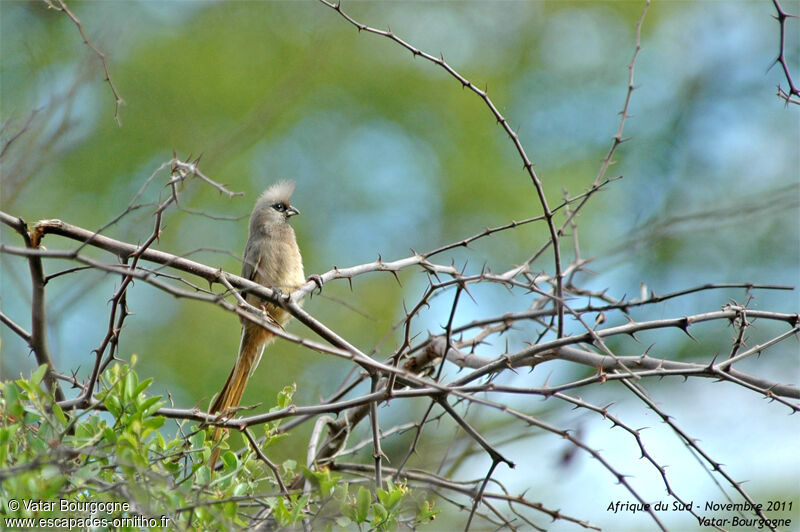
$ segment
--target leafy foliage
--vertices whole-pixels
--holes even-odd
[[[394,531],[403,522],[418,524],[432,519],[436,515],[429,503],[417,500],[407,486],[389,483],[375,494],[366,487],[343,482],[327,468],[316,470],[300,467],[295,460],[285,460],[278,468],[286,487],[308,478],[311,490],[295,489],[283,494],[270,469],[251,448],[239,454],[227,449],[222,452],[223,469],[213,474],[205,464],[215,445],[228,445],[211,440],[212,429],[181,421],[172,436],[158,410],[165,404],[161,397],[146,395],[153,379],[140,380],[133,368],[117,363],[102,375],[99,401],[90,408],[67,415],[40,386],[47,368],[42,364],[30,377],[0,383],[0,414],[0,515],[4,518],[33,518],[28,523],[46,524],[48,519],[75,519],[78,524],[90,517],[119,530],[170,529],[224,530],[246,528],[257,518],[279,527],[297,527],[306,518],[329,527]],[[278,431],[280,420],[263,425],[262,451],[285,436]],[[277,394],[276,410],[290,405],[296,387],[287,386]]]

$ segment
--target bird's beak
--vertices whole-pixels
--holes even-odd
[[[286,211],[286,214],[287,218],[288,218],[294,215],[299,215],[300,213],[301,212],[294,207],[293,206],[289,206]]]

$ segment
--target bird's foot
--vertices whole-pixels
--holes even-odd
[[[318,274],[313,274],[308,277],[307,281],[313,281],[316,285],[319,290],[320,294],[322,291],[323,281],[321,276]]]

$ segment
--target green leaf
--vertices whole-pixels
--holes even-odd
[[[79,480],[88,480],[96,477],[100,471],[100,465],[95,462],[86,465],[80,468],[73,473],[71,478]]]
[[[287,459],[282,464],[285,473],[290,474],[291,474],[296,470],[297,466],[297,460]]]
[[[57,403],[53,402],[51,406],[54,414],[58,420],[62,425],[62,426],[67,425],[68,421],[61,407]]]
[[[320,484],[319,488],[322,496],[326,497],[332,494],[334,489],[338,483],[339,477],[332,476],[328,474],[324,478],[320,479]]]
[[[377,490],[378,498],[385,507],[390,510],[396,506],[404,497],[407,491],[405,487],[401,486],[395,486],[390,482],[387,483],[388,491],[381,489]]]
[[[132,400],[133,396],[133,392],[137,385],[137,377],[133,371],[128,371],[125,377],[123,385],[122,396],[124,402],[128,403]]]
[[[388,512],[387,511],[382,504],[378,503],[374,503],[372,507],[373,514],[375,518],[375,524],[385,521],[388,516]]]
[[[244,482],[237,484],[234,486],[233,493],[234,496],[240,496],[246,494],[248,490],[248,485]]]
[[[286,386],[278,393],[277,398],[277,402],[278,406],[282,409],[286,408],[291,405],[293,396],[296,390],[296,384],[293,383],[291,386]]]
[[[11,430],[15,431],[19,424],[15,424],[7,427],[0,427],[0,445],[6,445],[10,438]]]
[[[38,388],[32,385],[28,380],[24,379],[19,379],[15,381],[15,382],[19,388],[28,393],[29,396],[36,396]]]
[[[205,485],[210,483],[211,477],[210,472],[210,468],[206,465],[202,465],[197,469],[195,477],[195,485]]]
[[[25,419],[28,425],[38,421],[42,416],[40,411],[37,405],[28,403],[23,403],[23,410],[26,414]],[[33,389],[38,390],[38,387]]]
[[[345,482],[346,483],[341,483],[336,485],[334,489],[333,495],[334,499],[341,503],[346,502],[349,491],[349,484]]]
[[[279,434],[268,436],[266,440],[262,446],[263,450],[269,447],[283,439],[288,437],[289,435],[285,433],[281,433],[283,434]]]
[[[356,522],[358,512],[354,505],[350,504],[342,504],[340,508],[341,513],[348,517],[352,521]]]
[[[162,398],[159,396],[154,397],[150,397],[143,400],[138,404],[137,409],[138,411],[142,412],[146,411],[149,407],[158,402]]]
[[[58,466],[52,465],[47,465],[41,468],[39,473],[40,477],[44,480],[49,480],[57,477],[61,475],[61,471]]]
[[[109,427],[105,427],[103,431],[103,435],[106,441],[111,444],[116,443],[117,439],[117,436],[113,429]]]
[[[229,450],[222,454],[222,461],[228,468],[235,469],[238,467],[238,459],[235,453]]]
[[[144,420],[143,425],[146,429],[154,430],[159,428],[165,424],[166,418],[163,416],[156,416],[154,417],[150,417]]]
[[[189,441],[193,449],[203,448],[206,436],[206,432],[203,430],[199,430],[189,437]]]
[[[147,378],[136,386],[133,392],[133,397],[137,397],[145,390],[150,386],[153,380],[152,378]],[[133,373],[132,371],[128,374]]]
[[[272,508],[272,513],[279,525],[283,527],[288,526],[291,522],[290,514],[284,503],[284,497],[279,497],[277,502]]]
[[[357,492],[356,515],[355,521],[358,523],[362,523],[366,521],[372,499],[371,493],[365,488],[362,485]]]
[[[44,377],[47,372],[47,365],[42,364],[35,370],[31,376],[30,382],[35,386],[38,386],[42,381]]]
[[[225,515],[229,518],[234,518],[238,509],[238,505],[234,502],[227,502],[223,507],[223,511]]]
[[[3,386],[2,393],[5,398],[7,411],[12,415],[18,417],[22,416],[24,411],[19,401],[20,389],[14,382],[6,382]]]
[[[157,396],[146,399],[140,408],[143,417],[148,417],[152,415],[160,408],[166,404],[166,401],[161,401],[161,396]]]
[[[316,472],[311,470],[304,466],[302,468],[301,466],[301,471],[304,477],[310,480],[314,483],[316,484],[318,480],[319,473]]]
[[[166,471],[173,474],[177,472],[182,469],[181,464],[175,461],[167,459],[161,462]]]
[[[423,505],[419,509],[415,520],[419,523],[429,520],[434,520],[439,511],[434,509],[434,502],[425,501]]]
[[[121,418],[122,407],[117,397],[109,392],[105,399],[105,406],[108,411],[117,419]]]
[[[302,518],[303,511],[308,503],[309,497],[308,495],[302,497],[297,501],[295,503],[290,517],[291,519],[290,524],[294,524],[300,521]]]

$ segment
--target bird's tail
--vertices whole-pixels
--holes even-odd
[[[239,405],[250,376],[258,364],[266,344],[273,336],[262,328],[244,326],[238,355],[235,363],[221,391],[210,408],[210,413],[231,416]],[[212,475],[220,452],[220,447],[218,444],[213,451],[208,463],[212,473]],[[218,443],[226,429],[218,427],[214,431],[213,442]]]

